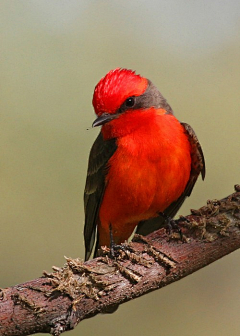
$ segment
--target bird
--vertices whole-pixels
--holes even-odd
[[[190,195],[200,173],[205,179],[205,163],[202,148],[194,131],[191,126],[178,120],[174,115],[173,110],[154,84],[131,69],[117,68],[108,72],[98,83],[95,88],[92,102],[97,118],[93,123],[93,127],[101,126],[101,130],[90,151],[84,197],[85,222],[84,226],[85,260],[98,256],[98,251],[101,246],[110,246],[112,237],[113,242],[118,245],[128,240],[134,231],[141,235],[146,235],[154,231],[162,226],[166,218],[173,218],[183,203],[186,197]]]

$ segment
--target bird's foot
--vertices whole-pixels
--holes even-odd
[[[121,251],[124,252],[129,251],[130,249],[129,245],[128,247],[123,244],[120,245],[115,243],[113,236],[112,230],[112,226],[110,223],[109,227],[110,239],[110,257],[111,259],[115,259],[121,255]]]
[[[170,217],[164,214],[166,213],[162,212],[158,214],[161,215],[165,220],[167,227],[167,231],[169,235],[173,235],[174,231],[179,235],[181,240],[183,241],[184,240],[184,236],[178,224],[183,221],[188,221],[187,218],[186,218],[182,216],[178,219],[176,220],[174,220]]]
[[[123,245],[119,245],[115,243],[110,243],[110,255],[109,255],[111,259],[115,259],[121,255],[121,252],[126,252],[127,248]]]

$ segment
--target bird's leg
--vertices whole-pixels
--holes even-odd
[[[115,242],[113,236],[112,225],[110,222],[109,226],[110,242],[110,257],[113,259],[115,259],[118,255],[119,250],[123,248],[122,247],[121,245],[117,245]]]
[[[126,251],[126,250],[130,250],[131,253],[131,248],[129,246],[127,247],[121,244],[121,245],[116,244],[114,240],[112,228],[111,222],[109,225],[110,242],[110,256],[113,260],[114,259],[119,256],[119,251],[127,252]]]
[[[167,230],[170,235],[175,229],[179,234],[182,241],[183,239],[183,235],[181,230],[178,225],[178,223],[185,219],[186,221],[186,218],[184,217],[178,218],[180,219],[174,220],[169,216],[168,216],[163,212],[159,212],[159,216],[160,214],[164,219],[167,225]]]
[[[111,258],[115,258],[116,254],[115,252],[116,248],[117,244],[116,246],[116,242],[115,244],[113,237],[112,228],[111,222],[109,225],[110,242],[110,256]]]

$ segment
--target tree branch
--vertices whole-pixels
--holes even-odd
[[[59,336],[62,332],[72,329],[82,320],[93,316],[101,312],[109,312],[114,310],[118,305],[176,281],[228,254],[240,247],[240,185],[235,186],[236,192],[220,201],[216,200],[208,201],[207,205],[197,210],[192,210],[190,215],[183,218],[179,224],[184,238],[179,240],[179,234],[167,235],[165,229],[161,229],[146,237],[135,236],[134,241],[124,245],[125,249],[119,253],[119,257],[112,261],[107,255],[108,249],[103,249],[103,256],[84,263],[79,259],[73,259],[67,258],[67,263],[61,268],[53,267],[53,273],[49,274],[45,272],[43,277],[12,287],[0,290],[0,334],[6,336],[28,335],[41,332]]]

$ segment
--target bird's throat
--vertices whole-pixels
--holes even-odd
[[[159,116],[164,116],[167,112],[163,109],[150,108],[145,110],[140,109],[131,111],[127,111],[122,114],[119,114],[117,118],[114,119],[102,126],[102,133],[105,140],[113,138],[120,138],[135,132],[138,132],[150,130],[152,125],[159,123]]]

